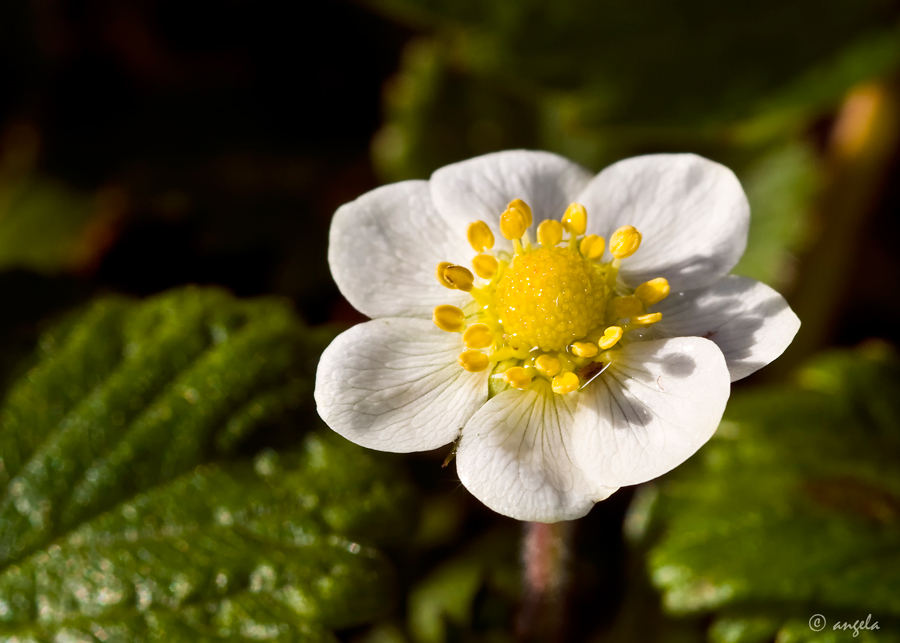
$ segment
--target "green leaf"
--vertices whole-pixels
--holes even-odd
[[[63,533],[135,493],[171,479],[210,457],[216,444],[226,449],[255,427],[288,407],[297,406],[311,390],[310,360],[322,339],[304,329],[286,305],[276,300],[239,301],[220,290],[188,288],[163,294],[141,303],[115,298],[100,301],[42,340],[37,363],[22,380],[12,386],[0,411],[0,483],[6,488],[0,500],[0,565],[15,562]]]
[[[740,176],[751,206],[751,222],[746,252],[734,270],[735,274],[747,276],[777,287],[788,284],[794,257],[807,235],[808,219],[822,182],[822,173],[813,150],[808,146],[798,142],[791,142],[768,152],[757,159]]]
[[[832,623],[863,621],[870,613],[881,629],[872,640],[896,640],[900,618],[900,578],[894,573],[900,563],[900,470],[895,466],[900,453],[900,361],[878,348],[824,356],[798,373],[798,384],[748,391],[733,397],[716,437],[692,460],[661,484],[656,501],[638,503],[642,515],[631,521],[652,544],[648,560],[654,584],[663,592],[664,605],[672,612],[686,614],[717,613],[718,619],[711,631],[712,641],[748,643],[771,639],[777,630],[778,641],[832,641]],[[829,630],[817,634],[809,629],[808,619],[817,613],[826,616]]]
[[[0,573],[0,641],[169,641],[333,641],[329,630],[369,622],[392,605],[395,581],[391,566],[379,552],[350,538],[364,534],[369,543],[393,539],[409,528],[412,515],[408,510],[411,491],[392,466],[334,435],[311,435],[300,452],[280,456],[267,450],[251,464],[206,465],[117,506]]]

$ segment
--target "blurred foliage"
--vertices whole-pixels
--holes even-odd
[[[368,0],[374,9],[432,34],[408,44],[399,73],[385,89],[386,122],[373,142],[373,160],[386,180],[424,178],[443,165],[498,149],[537,148],[556,152],[596,170],[625,157],[652,151],[695,151],[734,168],[747,190],[753,215],[748,251],[737,272],[777,287],[788,287],[795,274],[795,258],[808,241],[814,197],[826,180],[826,165],[819,160],[809,132],[856,84],[894,72],[900,59],[896,6],[880,1],[819,3],[809,0],[736,2],[643,0],[637,4],[572,0],[561,2],[460,2],[445,0]]]
[[[880,0],[821,3],[810,0],[746,0],[724,3],[713,0],[691,0],[674,3],[658,0],[625,3],[567,0],[551,4],[534,0],[520,2],[433,0],[369,0],[370,5],[395,18],[436,31],[450,43],[449,59],[466,73],[502,84],[534,103],[549,94],[562,93],[578,103],[578,121],[591,125],[668,126],[708,126],[754,118],[764,111],[770,119],[774,113],[807,111],[835,101],[853,84],[888,72],[896,64],[900,51],[895,25],[896,7]]]
[[[449,643],[459,641],[491,641],[497,643],[513,640],[510,624],[521,592],[517,548],[509,545],[519,540],[521,530],[510,524],[484,535],[424,577],[409,593],[409,628],[412,640],[418,643]]]
[[[85,270],[97,261],[99,255],[110,242],[114,227],[124,212],[124,194],[113,189],[87,193],[76,190],[59,181],[39,175],[36,171],[39,137],[33,126],[26,123],[16,123],[0,135],[0,270],[15,268],[28,268],[40,273],[51,274],[67,271]]]
[[[900,382],[900,360],[880,345],[858,351],[826,354],[801,370],[794,385],[758,389],[733,396],[717,436],[694,458],[656,487],[647,488],[631,512],[632,533],[651,543],[648,562],[654,584],[662,591],[665,608],[676,614],[716,614],[709,639],[717,643],[739,643],[842,640],[851,634],[831,630],[835,622],[879,621],[880,631],[859,633],[859,641],[900,641],[900,517],[900,474],[896,465],[900,451],[900,404],[896,395]],[[819,635],[811,630],[807,620],[815,614],[824,615],[829,625]]]
[[[217,289],[186,288],[138,302],[122,298],[104,298],[69,316],[43,337],[30,367],[11,387],[0,411],[0,523],[0,641],[97,641],[332,640],[328,630],[364,622],[381,614],[393,602],[391,566],[379,552],[347,539],[358,538],[370,545],[397,542],[411,529],[413,492],[394,468],[335,436],[308,438],[301,452],[264,451],[253,463],[199,464],[232,453],[252,431],[309,402],[315,358],[331,333],[306,329],[283,302],[274,299],[238,300]]]

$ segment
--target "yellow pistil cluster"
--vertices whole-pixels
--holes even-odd
[[[665,278],[652,279],[629,292],[616,282],[620,263],[638,250],[643,237],[633,226],[622,226],[609,238],[610,261],[602,262],[607,247],[606,240],[596,235],[585,235],[588,214],[582,204],[570,204],[559,220],[544,220],[537,228],[537,244],[533,246],[527,232],[533,221],[532,209],[523,200],[515,199],[500,216],[500,233],[512,242],[513,252],[493,251],[495,238],[487,224],[479,220],[468,227],[467,239],[477,254],[472,262],[473,271],[444,261],[436,266],[436,278],[445,287],[470,293],[474,301],[464,310],[447,304],[434,308],[433,323],[446,332],[462,332],[466,350],[459,355],[459,365],[472,373],[492,368],[494,377],[502,377],[509,386],[525,391],[537,377],[546,379],[555,393],[566,394],[583,387],[607,367],[628,338],[628,332],[660,321],[661,313],[646,310],[669,295],[669,286]],[[476,276],[485,282],[476,286]]]

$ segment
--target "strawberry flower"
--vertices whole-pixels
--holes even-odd
[[[467,489],[493,510],[520,520],[552,522],[580,517],[620,487],[653,479],[684,462],[712,436],[723,414],[732,381],[746,376],[780,356],[797,332],[800,322],[780,294],[755,280],[729,275],[745,249],[750,209],[738,180],[728,168],[694,155],[651,155],[622,160],[595,176],[570,161],[546,152],[508,151],[479,157],[439,169],[428,181],[407,181],[378,188],[339,208],[331,225],[329,264],[341,292],[359,310],[373,319],[339,335],[321,356],[314,391],[320,415],[332,429],[359,445],[393,453],[429,450],[457,441],[456,470]]]

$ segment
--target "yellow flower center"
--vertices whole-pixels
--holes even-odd
[[[582,338],[603,321],[608,291],[605,276],[600,266],[586,260],[574,249],[553,247],[534,250],[516,255],[497,285],[494,301],[494,312],[503,328],[506,340],[512,347],[537,348],[543,351],[562,351],[574,341]]]
[[[512,242],[514,254],[492,252],[495,236],[481,220],[470,225],[466,236],[478,254],[472,263],[476,275],[487,283],[475,284],[475,275],[465,267],[442,262],[437,265],[436,278],[445,287],[470,293],[474,303],[465,310],[444,304],[434,309],[433,322],[445,332],[462,332],[466,350],[459,356],[460,367],[476,373],[492,367],[492,377],[499,377],[515,389],[526,390],[536,377],[548,380],[555,394],[568,394],[585,386],[611,363],[622,344],[630,341],[627,332],[660,321],[661,313],[650,313],[645,309],[669,295],[669,285],[663,277],[646,282],[631,292],[616,282],[620,262],[635,253],[641,244],[641,233],[631,226],[620,227],[610,238],[611,261],[601,262],[607,242],[597,235],[585,235],[587,216],[584,206],[573,202],[558,221],[546,220],[536,229],[540,245],[532,247],[527,230],[532,222],[531,208],[518,198],[500,215],[500,230]]]

